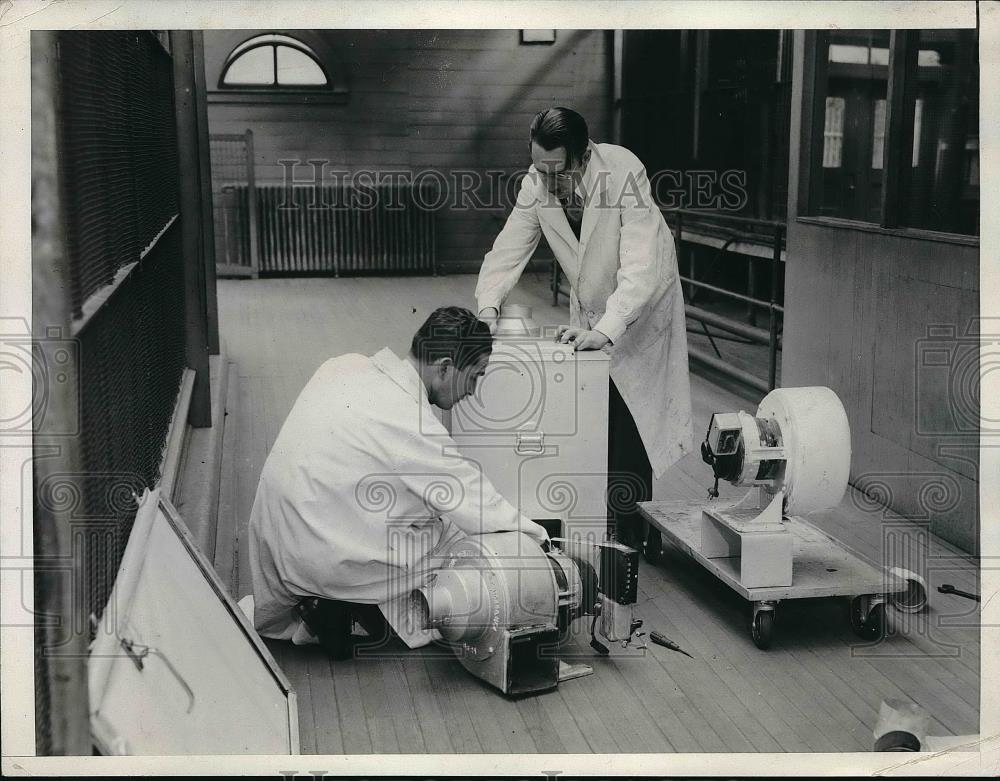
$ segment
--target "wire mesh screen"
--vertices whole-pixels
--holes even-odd
[[[218,264],[242,267],[252,269],[249,208],[249,147],[247,134],[214,134],[210,136],[213,213],[215,232],[215,257]]]
[[[73,347],[78,351],[80,473],[51,472],[35,484],[35,504],[69,519],[74,542],[72,582],[64,584],[73,601],[72,616],[60,616],[57,632],[36,634],[36,749],[41,754],[50,753],[52,729],[44,644],[59,644],[58,633],[87,633],[87,617],[102,616],[137,512],[133,494],[155,484],[185,364],[185,294],[180,221],[178,214],[178,164],[173,92],[173,60],[151,32],[58,32],[58,154],[62,179],[60,188],[71,288],[68,293],[76,329]]]
[[[127,280],[80,334],[82,459],[86,471],[82,494],[85,523],[78,529],[88,564],[87,612],[100,616],[109,595],[136,510],[131,494],[155,483],[184,365],[184,297],[179,223],[173,223]]]
[[[35,685],[34,690],[36,741],[36,753],[40,755],[50,755],[52,751],[52,736],[48,662],[46,655],[40,652],[45,640],[46,631],[41,621],[36,621],[34,628],[34,667]],[[36,605],[45,604],[39,588],[39,581],[36,577],[35,584],[34,600]]]
[[[171,59],[155,36],[150,32],[113,31],[105,32],[63,32],[58,36],[61,88],[60,123],[62,135],[67,237],[72,263],[72,302],[75,316],[79,316],[88,297],[114,279],[116,272],[149,245],[178,209],[177,166]]]
[[[151,32],[117,31],[112,32],[62,32],[59,36],[61,158],[65,175],[63,186],[74,312],[79,316],[87,299],[113,281],[117,272],[129,264],[138,264],[80,332],[81,448],[85,472],[81,489],[83,516],[81,535],[88,562],[88,611],[100,616],[135,514],[130,492],[154,484],[184,364],[184,299],[179,222],[165,228],[178,211],[178,180],[172,60]]]

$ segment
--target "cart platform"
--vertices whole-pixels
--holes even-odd
[[[792,585],[776,587],[745,587],[740,580],[740,561],[738,556],[709,558],[701,552],[701,537],[703,500],[664,500],[638,503],[640,512],[650,525],[646,543],[646,559],[654,563],[659,557],[662,534],[685,553],[747,600],[753,603],[752,636],[758,647],[765,648],[770,644],[775,608],[780,600],[831,597],[852,597],[851,622],[856,633],[866,639],[878,639],[885,633],[885,603],[887,595],[907,590],[907,581],[866,561],[802,518],[790,517],[784,521],[792,537]],[[718,511],[733,506],[735,502],[712,503]]]

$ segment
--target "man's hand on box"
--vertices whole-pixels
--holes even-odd
[[[487,307],[478,314],[478,318],[489,326],[491,335],[495,335],[497,328],[497,322],[499,314],[497,309],[493,307]]]
[[[610,343],[610,339],[600,331],[590,330],[568,326],[559,326],[556,333],[556,341],[574,346],[574,350],[598,350]]]

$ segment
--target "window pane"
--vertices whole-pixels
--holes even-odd
[[[818,203],[811,206],[814,214],[875,222],[880,222],[883,163],[886,126],[885,102],[887,93],[889,47],[889,30],[841,30],[828,33],[828,49],[819,55],[825,59],[826,80],[816,85],[825,104],[825,117],[823,125],[823,153],[817,189]]]
[[[282,85],[325,85],[327,81],[320,66],[302,51],[286,46],[277,46],[277,84]]]
[[[224,83],[230,85],[265,85],[269,86],[274,84],[273,46],[262,46],[250,50],[238,56],[232,63],[225,74]]]
[[[305,48],[312,52],[312,50],[308,45],[297,39],[289,36],[278,34],[265,34],[256,36],[246,41],[233,49],[230,55],[232,57],[247,49],[261,43],[291,43]]]
[[[921,30],[918,39],[918,84],[915,97],[911,178],[908,189],[908,207],[904,215],[907,224],[917,228],[978,236],[979,187],[978,182],[979,111],[978,100],[978,38],[975,30]]]
[[[872,155],[871,167],[874,169],[883,169],[884,148],[886,125],[886,100],[880,99],[875,101],[874,111],[873,132]]]
[[[839,168],[841,164],[841,158],[843,134],[844,108],[844,98],[826,97],[823,157],[823,168]]]

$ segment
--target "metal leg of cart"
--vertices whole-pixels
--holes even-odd
[[[651,564],[656,564],[662,559],[662,536],[660,530],[647,521],[646,526],[646,533],[643,548],[643,553],[645,560]]]

